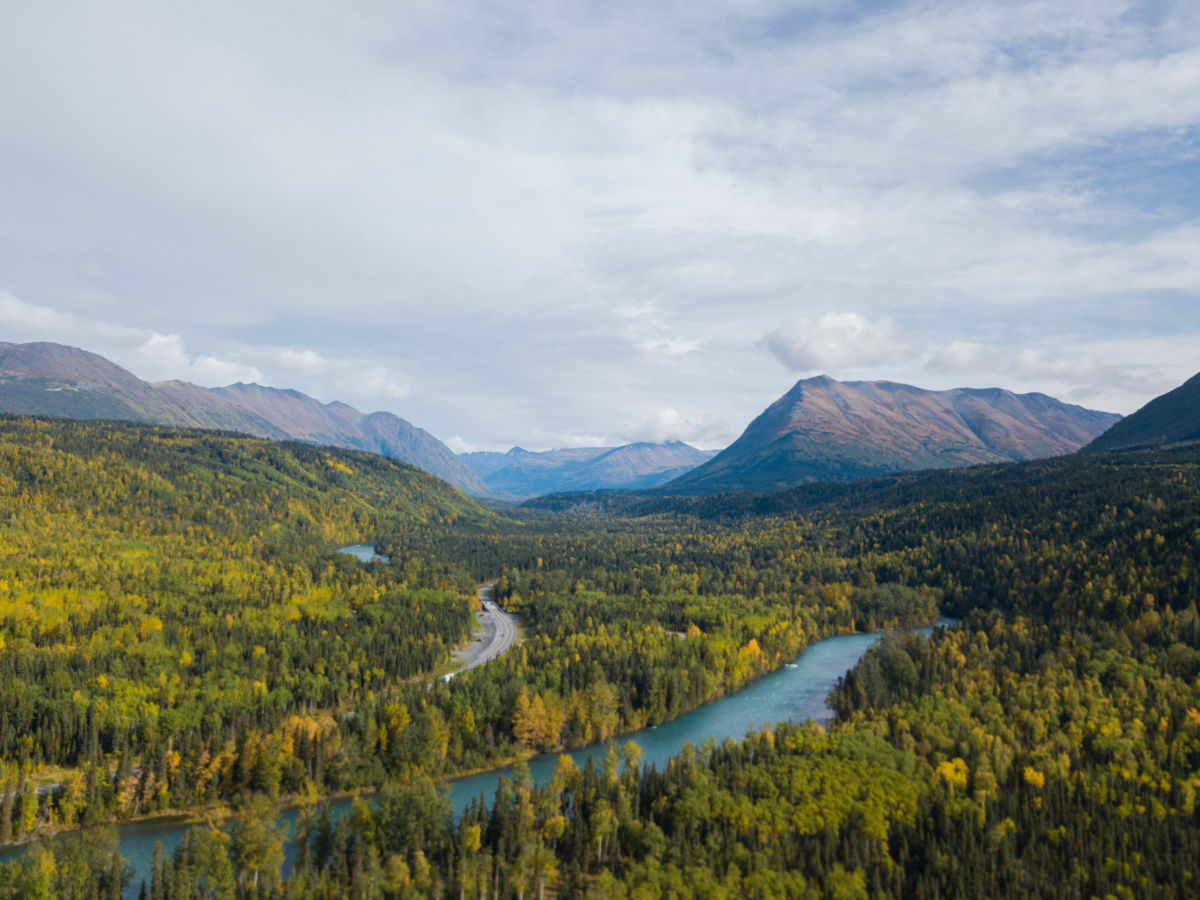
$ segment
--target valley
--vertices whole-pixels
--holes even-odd
[[[0,900],[1197,900],[1200,887],[1200,4],[1179,0],[586,2],[7,3],[0,41]]]
[[[33,844],[2,870],[15,895],[83,860],[94,883],[117,877],[119,846],[109,823],[186,812],[228,825],[195,827],[171,853],[151,861],[147,890],[184,882],[209,886],[205,897],[247,896],[251,882],[294,897],[380,884],[380,895],[443,896],[463,885],[540,883],[564,895],[615,896],[685,884],[724,884],[769,897],[870,889],[884,896],[991,895],[1048,878],[1064,852],[1074,861],[1067,897],[1151,886],[1165,897],[1190,893],[1200,768],[1200,584],[1200,459],[1193,444],[894,475],[846,484],[811,484],[768,495],[569,495],[489,510],[421,471],[373,454],[145,425],[8,417],[0,439],[5,466],[0,631],[0,829],[10,842],[86,825],[81,837]],[[747,688],[831,636],[890,631],[832,686],[830,723],[753,721],[753,731],[659,755],[622,742],[622,735],[668,733],[692,711],[725,697],[736,711]],[[444,779],[512,764],[487,804],[449,802]],[[613,742],[615,750],[558,762],[535,782],[523,760]],[[1083,865],[1099,839],[1107,854],[1134,846],[1141,862],[1112,870]],[[294,859],[284,881],[283,834],[272,824],[283,805],[296,806]],[[924,641],[904,634],[942,614],[962,621]],[[454,656],[478,624],[481,605],[487,628],[474,655]],[[525,636],[515,642],[499,605],[518,616]],[[248,864],[251,839],[273,854]],[[346,797],[335,819],[324,799]],[[1083,822],[1107,822],[1099,838]]]
[[[478,592],[480,610],[477,614],[480,626],[480,633],[469,645],[456,651],[453,656],[454,668],[445,678],[449,678],[487,663],[510,649],[518,637],[518,627],[513,618],[498,607],[492,599],[492,584],[481,586]]]

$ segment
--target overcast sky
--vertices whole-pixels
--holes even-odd
[[[248,379],[399,414],[460,449],[536,448],[678,438],[702,447],[722,447],[801,376],[896,380],[931,388],[998,386],[1126,413],[1200,370],[1200,3],[1184,2],[790,2],[318,2],[90,3],[9,3],[0,32],[0,341],[54,340],[99,352],[150,381],[178,377],[211,386]]]

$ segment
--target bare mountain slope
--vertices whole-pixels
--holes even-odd
[[[210,390],[187,382],[172,381],[151,385],[95,353],[52,343],[0,344],[0,412],[75,418],[128,420],[167,425],[234,431],[258,436],[366,450],[416,465],[469,493],[480,495],[489,493],[482,480],[460,462],[448,448],[429,433],[387,412],[365,414],[341,402],[325,404],[300,392],[240,383]]]
[[[703,494],[731,490],[773,491],[812,481],[844,481],[894,472],[1040,458],[1074,452],[1110,427],[1121,417],[1066,404],[1042,394],[1018,395],[1002,389],[961,389],[933,391],[891,382],[839,382],[826,376],[802,380],[752,422],[738,440],[707,463],[660,488],[662,492]]]
[[[264,419],[221,398],[197,385],[176,381],[150,385],[105,358],[91,352],[47,342],[20,344],[0,344],[0,411],[78,418],[122,419],[177,426],[228,430],[275,438],[288,437]]]

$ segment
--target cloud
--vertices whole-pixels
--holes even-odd
[[[0,270],[16,292],[85,318],[44,320],[39,335],[112,352],[128,366],[151,360],[176,377],[215,377],[240,365],[329,399],[351,395],[375,404],[405,398],[406,416],[438,433],[467,434],[482,445],[543,427],[555,434],[616,434],[662,409],[707,410],[715,420],[740,421],[778,385],[776,358],[793,370],[872,368],[872,378],[935,372],[982,379],[1005,362],[948,348],[936,371],[917,350],[967,339],[1004,350],[1066,343],[1096,301],[1142,293],[1145,314],[1093,328],[1092,338],[1119,336],[1143,320],[1149,336],[1168,334],[1200,301],[1200,210],[1193,189],[1200,118],[1200,7],[1157,3],[1157,15],[1130,15],[1128,2],[1083,3],[1067,17],[1053,0],[860,3],[541,4],[533,16],[522,3],[303,5],[215,0],[197,8],[80,7],[65,25],[51,4],[19,4],[0,31],[0,115],[13,139],[0,145]],[[998,374],[1053,390],[1066,375],[1037,360]],[[7,319],[13,336],[32,333],[44,309]],[[828,323],[820,310],[853,310],[862,322]],[[886,322],[903,323],[903,339],[888,346]],[[821,308],[797,309],[795,297],[821,297]]]
[[[1103,360],[1086,346],[1048,348],[1028,346],[1023,348],[994,346],[968,341],[952,341],[931,356],[926,365],[930,370],[962,375],[966,374],[997,373],[1008,383],[1051,383],[1070,385],[1071,396],[1082,396],[1099,387],[1127,389],[1132,386],[1163,386],[1159,376],[1138,376],[1128,372],[1121,362]]]
[[[186,379],[204,386],[222,386],[238,381],[254,383],[262,383],[265,379],[263,373],[258,367],[209,355],[200,355],[191,359],[190,365],[186,371]]]
[[[445,443],[453,453],[458,454],[477,452],[478,448],[464,440],[461,436],[455,435],[445,440]]]
[[[672,408],[662,410],[654,417],[640,426],[634,433],[634,439],[658,443],[670,440],[682,440],[684,435],[690,436],[693,429],[690,422],[684,422],[678,411]]]
[[[652,356],[673,357],[685,356],[700,349],[706,343],[701,338],[683,336],[669,321],[655,303],[645,303],[637,305],[623,304],[613,309],[613,314],[620,323],[620,327],[627,339],[631,341],[643,352]]]
[[[937,350],[927,363],[929,368],[940,371],[956,373],[995,367],[1001,363],[1005,356],[1002,350],[972,341],[954,340]]]
[[[0,290],[0,338],[16,342],[49,341],[66,344],[95,352],[130,370],[135,376],[151,382],[177,379],[212,388],[238,381],[268,384],[281,387],[296,387],[328,401],[342,399],[371,405],[409,399],[412,393],[410,384],[384,365],[364,365],[361,360],[323,356],[310,349],[276,348],[269,346],[239,347],[236,354],[195,352],[189,349],[181,335],[103,320],[22,300],[9,291]]]
[[[833,374],[849,369],[897,363],[911,355],[907,343],[890,318],[872,321],[856,312],[825,313],[817,318],[790,318],[761,340],[770,353],[791,370],[799,372],[821,371]]]
[[[279,351],[277,358],[277,365],[286,371],[295,372],[307,375],[322,375],[328,373],[331,367],[328,361],[311,349],[297,350],[288,348]]]
[[[105,355],[133,369],[138,377],[152,381],[174,378],[191,381],[207,386],[215,386],[237,380],[262,381],[261,371],[254,366],[224,359],[214,355],[194,355],[187,352],[180,336],[88,317],[21,300],[9,291],[0,291],[0,328],[7,339],[18,342],[47,341],[75,346]]]
[[[668,441],[681,441],[703,449],[725,447],[730,441],[730,429],[728,423],[716,420],[707,415],[693,416],[681,414],[676,408],[663,408],[623,436],[623,440],[630,442],[644,441],[654,443],[662,443]]]
[[[373,366],[364,371],[356,382],[357,392],[364,395],[381,396],[393,399],[405,399],[411,394],[410,384],[399,381],[392,377],[387,368],[382,366]]]
[[[138,348],[138,352],[144,362],[153,371],[181,372],[187,370],[191,361],[184,349],[181,338],[177,335],[168,335],[152,332]]]
[[[46,335],[59,331],[70,330],[74,317],[62,314],[51,308],[23,301],[8,291],[0,291],[0,325],[7,336],[16,341],[44,340]]]
[[[1200,333],[1183,331],[1173,336],[1089,339],[1011,346],[964,340],[951,341],[928,356],[924,364],[925,373],[953,381],[943,386],[1003,386],[1018,392],[1037,391],[1090,407],[1125,413],[1133,412],[1149,399],[1175,387],[1195,371],[1196,348],[1200,345]]]
[[[647,352],[661,354],[667,356],[682,356],[694,352],[703,346],[703,340],[675,337],[673,338],[659,338],[643,341],[639,346]]]
[[[585,432],[564,432],[548,431],[535,427],[528,432],[525,440],[521,441],[519,445],[531,450],[538,449],[557,449],[614,446],[619,442],[604,435]]]
[[[364,365],[361,359],[322,355],[311,349],[282,348],[271,354],[273,365],[286,377],[302,376],[317,387],[312,389],[323,396],[341,400],[363,398],[371,402],[408,399],[411,395],[411,385],[393,374],[387,365]]]
[[[186,352],[180,336],[91,318],[24,301],[7,291],[0,291],[0,327],[7,339],[15,341],[48,341],[76,346],[106,355],[137,370],[135,374],[148,380],[179,378],[211,386],[242,378],[253,380],[262,378],[259,369],[209,355],[194,356]]]
[[[187,351],[181,337],[176,334],[164,334],[147,329],[145,339],[136,347],[137,363],[134,367],[138,376],[151,381],[175,379],[193,382],[207,387],[221,386],[238,381],[257,383],[263,381],[263,373],[255,366],[206,354],[193,355]]]
[[[623,304],[615,307],[613,311],[614,315],[620,319],[629,320],[635,320],[649,318],[654,316],[654,309],[652,305],[648,304],[636,305]]]

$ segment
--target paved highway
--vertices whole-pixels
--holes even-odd
[[[477,614],[482,628],[477,638],[469,646],[455,653],[459,667],[445,677],[447,680],[455,674],[485,664],[510,648],[517,636],[515,621],[492,601],[492,585],[488,584],[479,588],[479,598],[484,611]]]

